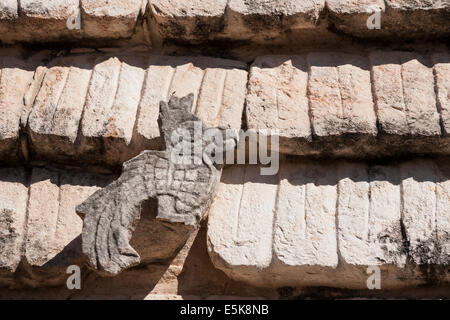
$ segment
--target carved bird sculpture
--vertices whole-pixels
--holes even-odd
[[[124,163],[121,177],[106,187],[97,191],[83,203],[76,208],[77,213],[83,218],[82,249],[91,267],[106,275],[115,275],[125,269],[140,264],[140,256],[130,244],[131,237],[140,218],[141,204],[151,198],[156,198],[158,203],[157,219],[173,223],[182,223],[188,225],[197,225],[205,214],[215,194],[223,167],[204,152],[187,158],[195,161],[179,161],[180,157],[173,157],[177,143],[184,143],[188,148],[205,147],[206,142],[195,131],[199,123],[202,130],[209,130],[203,124],[200,119],[191,113],[194,97],[193,93],[185,97],[179,98],[172,96],[168,103],[161,101],[158,121],[166,149],[162,151],[144,151],[134,158]],[[226,148],[234,148],[238,138],[233,136],[234,141],[225,141]],[[180,141],[172,141],[174,132],[181,136]],[[223,133],[225,129],[216,128]]]

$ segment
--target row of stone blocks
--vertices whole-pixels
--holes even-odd
[[[271,133],[280,136],[280,153],[314,157],[375,158],[413,154],[450,155],[450,57],[447,51],[422,54],[414,52],[380,51],[367,53],[344,53],[322,52],[291,56],[266,56],[257,58],[248,71],[248,65],[238,61],[206,57],[173,57],[131,52],[115,55],[97,53],[68,55],[51,59],[44,64],[42,55],[32,56],[29,60],[0,55],[0,161],[13,162],[20,158],[118,167],[125,161],[148,149],[159,149],[162,145],[157,122],[160,100],[166,101],[173,94],[180,97],[193,92],[195,99],[192,111],[211,127],[217,126],[236,129],[245,128],[264,134],[263,129],[274,129]]]
[[[210,209],[207,234],[208,250],[215,266],[234,279],[262,287],[307,286],[324,286],[344,288],[366,288],[367,266],[380,266],[382,288],[386,289],[426,284],[443,285],[449,283],[450,241],[450,167],[447,161],[417,160],[387,165],[340,161],[323,165],[307,161],[294,162],[282,161],[279,175],[261,177],[258,165],[232,166],[225,169],[217,195]],[[75,207],[97,190],[112,181],[116,177],[69,170],[12,167],[0,169],[0,285],[12,287],[23,286],[61,285],[65,283],[67,267],[74,264],[83,267],[85,260],[81,253],[81,234],[82,222],[75,212]],[[188,233],[169,235],[174,226],[155,223],[155,203],[142,206],[141,219],[130,242],[140,255],[144,264],[165,261],[172,258],[187,239]]]
[[[450,35],[450,28],[448,24],[450,5],[449,1],[368,0],[361,1],[345,0],[316,0],[312,1],[272,0],[268,1],[220,0],[215,1],[203,0],[192,1],[170,0],[53,0],[0,0],[0,41],[8,43],[20,41],[31,42],[43,42],[85,39],[108,39],[127,38],[134,34],[140,15],[145,17],[143,25],[150,27],[152,33],[156,33],[164,39],[195,43],[200,41],[211,40],[263,41],[269,39],[276,41],[290,33],[300,30],[305,33],[314,32],[322,26],[353,36],[374,38],[387,37],[399,38],[444,37]],[[367,19],[377,10],[381,15],[381,30],[370,30],[367,26]]]
[[[407,286],[432,285],[448,285],[450,278],[450,165],[448,161],[436,162],[425,160],[417,160],[387,165],[343,162],[329,163],[301,162],[282,162],[279,174],[274,176],[261,176],[259,166],[233,166],[224,171],[218,194],[210,210],[208,226],[208,249],[214,265],[233,279],[262,287],[274,287],[319,286],[358,289],[367,289],[370,275],[379,267],[381,289],[393,289]]]

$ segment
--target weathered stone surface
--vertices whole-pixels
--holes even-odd
[[[339,136],[343,134],[376,135],[376,118],[371,97],[370,72],[367,59],[363,56],[335,53],[313,53],[308,56],[308,61],[310,65],[310,78],[309,87],[313,130],[317,137]]]
[[[134,124],[138,109],[145,72],[145,57],[125,57],[120,60],[116,56],[100,62],[94,68],[89,87],[81,127],[81,142],[80,151],[88,158],[91,151],[103,162],[108,161],[112,164],[120,164],[134,155],[126,152],[131,142]]]
[[[22,124],[30,135],[32,157],[60,162],[73,161],[80,163],[105,164],[112,166],[118,166],[146,149],[160,149],[162,144],[157,123],[160,99],[165,100],[171,94],[184,95],[194,92],[194,105],[193,110],[207,125],[240,129],[245,98],[247,77],[246,65],[238,61],[201,57],[190,58],[186,57],[148,56],[140,54],[130,55],[109,56],[94,54],[80,54],[54,59],[47,68],[41,67],[36,70],[35,77],[24,99],[26,107],[30,114],[22,117]]]
[[[448,234],[448,165],[426,160],[420,160],[391,165],[387,165],[341,162],[334,164],[320,164],[304,161],[282,161],[278,176],[260,176],[257,166],[233,166],[225,169],[217,196],[211,207],[208,225],[208,249],[214,265],[233,279],[264,287],[303,286],[327,286],[366,289],[366,266],[378,265],[382,272],[382,287],[386,289],[411,286],[426,283],[445,283],[448,260],[447,252],[449,243]],[[431,264],[435,266],[433,278],[422,269]]]
[[[153,56],[150,60],[136,122],[135,134],[133,138],[138,150],[162,148],[157,122],[159,107],[159,101],[167,99],[171,93],[180,96],[194,93],[194,103],[192,111],[207,125],[212,127],[217,126],[224,128],[240,129],[246,93],[247,73],[245,64],[237,61],[209,58],[170,57],[164,56]]]
[[[437,103],[441,118],[442,128],[446,136],[450,135],[450,70],[450,55],[446,52],[437,53],[431,55],[434,68],[435,84],[437,91]]]
[[[134,32],[138,16],[140,12],[143,0],[99,0],[80,0],[81,6],[81,16],[83,27],[83,32],[90,38],[108,38],[110,39],[130,37]]]
[[[18,17],[18,7],[17,0],[4,0],[0,1],[0,25],[2,20],[13,19]]]
[[[438,256],[435,262],[439,264],[449,265],[450,261],[450,189],[450,164],[446,161],[440,161],[438,167],[436,190],[436,199],[437,203],[436,210],[436,216],[437,244],[440,246],[437,248]]]
[[[25,243],[25,257],[28,263],[32,266],[41,267],[54,256],[59,252],[53,250],[52,246],[56,230],[59,207],[59,176],[58,172],[38,168],[33,170],[30,185],[30,195],[28,203],[27,232]]]
[[[406,0],[386,0],[386,14],[381,27],[389,31],[389,35],[397,35],[401,37],[415,38],[428,37],[426,38],[439,37],[448,37],[450,34],[450,27],[447,22],[450,14],[450,4],[447,0],[441,1],[428,1]]]
[[[181,41],[186,41],[205,40],[214,36],[223,29],[223,24],[225,9],[227,4],[226,0],[209,1],[205,0],[197,0],[188,2],[181,0],[155,0],[149,2],[152,18],[152,23],[159,33],[164,39],[169,39]]]
[[[309,105],[307,93],[308,79],[308,68],[305,56],[267,56],[258,58],[253,64],[250,71],[249,88],[246,100],[246,109],[247,125],[249,129],[259,130],[264,129],[279,129],[280,152],[289,152],[293,149],[300,153],[312,140],[309,112]]]
[[[28,190],[26,173],[23,168],[1,168],[0,171],[0,284],[7,278],[5,275],[10,275],[15,272],[21,260],[22,254],[22,248],[26,227],[26,216],[28,196]]]
[[[436,150],[448,151],[448,142],[440,139],[442,134],[435,91],[435,84],[432,70],[427,58],[414,53],[400,52],[371,52],[370,57],[373,70],[374,101],[376,106],[381,138],[380,142],[387,148],[394,148],[403,152],[407,149],[419,153],[428,152],[432,153]]]
[[[232,0],[228,2],[225,33],[231,38],[238,40],[246,40],[261,36],[273,38],[294,29],[314,28],[319,19],[319,16],[325,5],[325,0],[303,1],[269,0],[271,1],[255,1],[251,2],[242,0]]]
[[[450,29],[446,23],[450,8],[449,1],[386,0],[388,1],[376,0],[365,0],[361,1],[345,0],[327,0],[327,7],[330,13],[330,23],[339,31],[350,35],[362,38],[390,38],[391,40],[398,39],[421,39],[424,37],[444,37],[450,35]],[[380,25],[375,28],[373,24],[370,30],[368,26],[368,21],[371,16],[373,17],[378,12]]]
[[[72,157],[76,155],[76,149],[75,142],[78,136],[79,126],[85,102],[92,69],[96,56],[86,56],[63,58],[52,62],[53,66],[46,71],[36,97],[28,119],[28,132],[31,140],[33,151],[45,158],[52,158],[63,160]]]
[[[437,168],[432,164],[418,161],[404,163],[400,168],[402,180],[403,204],[402,220],[405,227],[406,235],[410,242],[409,253],[416,264],[431,264],[437,262],[437,258],[438,246],[436,236],[436,211],[437,203],[436,194]]]
[[[67,267],[72,264],[83,265],[83,257],[81,251],[81,236],[82,222],[75,211],[75,207],[80,204],[95,191],[110,181],[112,177],[88,173],[74,172],[40,168],[32,168],[31,178],[23,168],[0,168],[0,245],[2,249],[0,256],[0,285],[13,286],[25,285],[35,287],[45,285],[59,285],[65,282]],[[24,269],[19,273],[14,274],[20,262],[24,263]]]
[[[362,152],[377,133],[376,118],[371,96],[370,71],[366,57],[354,54],[332,53],[311,53],[307,57],[309,72],[308,91],[310,120],[313,135],[313,139],[317,141],[316,149],[322,149],[329,153],[335,153],[341,155],[348,155]],[[305,153],[300,150],[294,153],[300,154]]]
[[[81,31],[74,29],[69,29],[67,24],[69,19],[80,14],[79,4],[79,0],[57,0],[53,1],[39,0],[20,0],[20,9],[21,19],[17,23],[20,30],[17,34],[12,36],[12,40],[32,42],[41,42],[58,41],[76,37]]]
[[[387,282],[395,283],[402,276],[407,257],[401,230],[401,198],[398,169],[392,166],[373,166],[369,167],[364,164],[340,163],[337,167],[339,196],[337,207],[337,220],[339,251],[343,267],[349,271],[345,273],[347,281],[359,281],[356,279],[363,279],[367,276],[365,266],[379,266],[383,273],[383,285]]]
[[[246,126],[250,129],[273,129],[279,131],[281,153],[320,157],[376,158],[413,154],[449,155],[450,145],[446,131],[447,116],[446,52],[437,53],[428,57],[409,52],[376,51],[370,53],[369,60],[360,54],[314,53],[304,56],[266,56],[258,58],[251,67],[248,90],[246,64],[237,61],[204,57],[175,57],[138,54],[134,55],[75,54],[55,59],[46,66],[34,67],[28,61],[16,59],[19,67],[11,68],[11,62],[0,82],[9,88],[3,95],[5,117],[0,123],[5,134],[0,149],[5,160],[12,161],[17,152],[19,127],[24,128],[29,137],[30,146],[22,145],[22,153],[30,151],[32,159],[89,164],[117,167],[146,149],[162,149],[162,144],[157,123],[159,100],[166,99],[170,94],[183,95],[194,93],[193,112],[209,126],[241,128],[242,112],[246,103]],[[14,74],[21,75],[18,81],[12,81]],[[34,77],[29,81],[34,69]]]
[[[24,96],[32,80],[34,72],[31,62],[11,57],[0,57],[0,160],[8,162],[18,160],[20,121],[24,107]]]
[[[170,258],[158,252],[157,248],[163,248],[165,254],[169,250],[173,253],[184,244],[190,232],[194,230],[205,214],[214,195],[221,175],[221,168],[217,168],[207,154],[202,154],[198,164],[192,158],[186,158],[190,162],[182,164],[179,157],[173,157],[175,144],[180,142],[170,140],[174,131],[183,128],[190,133],[182,135],[183,140],[191,149],[197,143],[194,139],[196,122],[202,126],[199,118],[191,113],[194,103],[194,94],[179,99],[173,96],[168,103],[161,101],[160,112],[160,124],[166,146],[166,151],[144,151],[140,155],[125,163],[120,178],[105,188],[98,191],[76,209],[83,218],[83,253],[87,256],[90,266],[106,275],[115,275],[125,269],[135,265],[141,261],[141,257],[130,244],[131,237],[140,218],[141,208],[152,199],[157,200],[158,212],[149,225],[149,232],[155,234],[152,243],[146,244],[154,250],[147,259],[159,260]],[[158,230],[166,230],[158,237],[154,232]],[[183,159],[189,155],[183,155]]]

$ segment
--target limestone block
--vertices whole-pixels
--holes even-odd
[[[437,204],[436,193],[437,169],[433,163],[428,163],[424,161],[411,161],[401,165],[400,170],[402,179],[403,201],[403,216],[402,220],[405,227],[406,235],[410,243],[409,253],[416,264],[427,264],[436,263],[437,257],[438,246],[436,242],[436,210]]]
[[[18,16],[18,5],[17,0],[4,0],[0,1],[0,21],[10,19],[16,19]],[[2,23],[1,21],[0,24]]]
[[[24,108],[24,96],[33,78],[34,71],[32,62],[8,56],[4,57],[0,57],[0,161],[10,162],[18,159],[20,121]]]
[[[337,223],[339,250],[343,267],[350,271],[345,273],[346,280],[350,282],[367,277],[366,270],[368,266],[379,266],[383,275],[383,284],[389,281],[391,285],[400,279],[407,258],[401,231],[401,197],[398,171],[395,167],[385,166],[375,166],[369,167],[364,164],[344,163],[339,164],[337,168],[339,179],[338,187],[339,193],[337,208]]]
[[[88,173],[74,172],[40,168],[32,168],[28,206],[28,211],[23,257],[26,263],[26,274],[20,276],[22,282],[28,286],[59,285],[64,282],[67,277],[66,271],[68,266],[73,265],[83,266],[84,260],[81,249],[81,237],[82,221],[75,212],[75,207],[80,204],[93,193],[110,182],[110,177]]]
[[[305,152],[308,145],[312,141],[309,112],[309,105],[307,93],[308,79],[308,68],[305,56],[267,56],[257,58],[250,69],[249,88],[246,100],[246,109],[247,125],[249,129],[259,130],[266,129],[279,129],[280,152],[293,153]]]
[[[445,22],[450,8],[448,1],[431,1],[389,0],[385,1],[379,0],[365,0],[361,1],[345,0],[327,0],[327,7],[330,13],[329,22],[340,32],[361,38],[390,38],[391,40],[398,39],[420,39],[424,36],[431,38],[448,36],[450,29]],[[368,20],[378,14],[379,18],[379,25],[374,28],[369,29]]]
[[[18,41],[35,42],[42,42],[59,41],[76,38],[82,31],[68,28],[68,21],[73,17],[80,15],[79,0],[57,0],[53,1],[39,0],[20,0],[20,11],[21,17],[20,22],[16,20],[14,28],[21,28],[17,33],[12,35],[12,40]]]
[[[307,286],[323,286],[358,289],[367,289],[367,266],[378,266],[381,271],[383,290],[434,283],[448,284],[448,209],[449,205],[448,164],[429,160],[418,160],[389,165],[383,164],[338,161],[332,164],[320,164],[316,162],[282,160],[278,176],[260,176],[258,166],[233,166],[225,169],[219,189],[210,211],[208,225],[208,250],[214,265],[233,279],[261,287]]]
[[[449,136],[450,134],[450,69],[450,55],[446,52],[441,52],[432,54],[431,58],[434,66],[434,72],[436,84],[437,94],[437,102],[441,118],[442,126],[445,135]]]
[[[442,132],[436,99],[434,78],[430,63],[427,58],[414,53],[404,52],[371,52],[370,57],[373,70],[374,100],[376,105],[381,137],[380,142],[387,148],[393,148],[407,150],[414,152],[436,152],[436,150],[448,150],[448,142],[440,139]],[[445,117],[445,109],[442,109],[443,117]]]
[[[7,34],[12,31],[12,26],[15,20],[16,22],[19,15],[18,8],[18,4],[17,0],[0,0],[0,34],[3,34],[0,38],[3,42],[5,39]]]
[[[27,174],[23,168],[1,168],[0,171],[0,285],[15,272],[21,260],[22,252],[22,246],[25,234],[26,226],[26,215],[28,196]]]
[[[385,2],[382,0],[364,0],[360,1],[346,0],[328,0],[325,2],[330,13],[330,23],[341,32],[361,37],[376,37],[381,35],[382,31],[378,29],[369,29],[368,25],[368,21],[371,16],[379,12],[381,26],[384,27],[384,14],[386,10]],[[370,21],[373,23],[376,21]]]
[[[391,34],[396,34],[401,37],[418,38],[425,36],[430,37],[446,38],[450,33],[450,27],[447,22],[450,9],[450,4],[447,0],[441,1],[428,1],[406,0],[386,0],[386,15],[382,17],[382,28],[387,30]]]
[[[130,145],[133,132],[133,128],[139,104],[141,92],[145,74],[145,58],[141,57],[119,59],[114,57],[97,64],[94,68],[89,87],[81,127],[81,150],[87,157],[89,152],[99,155],[101,160],[114,164],[121,163],[129,158],[129,154],[122,152]]]
[[[225,9],[227,4],[227,0],[206,1],[208,0],[195,0],[187,2],[182,0],[153,0],[149,3],[153,22],[160,35],[165,39],[188,41],[194,42],[200,40],[206,40],[222,31]]]
[[[133,34],[141,8],[143,0],[100,0],[80,0],[82,26],[84,34],[89,38],[93,38],[97,39],[106,38],[112,39],[129,37]]]
[[[59,173],[48,170],[38,168],[33,170],[30,185],[30,195],[28,203],[27,233],[25,243],[25,257],[28,263],[32,266],[41,267],[49,260],[59,252],[53,250],[52,246],[56,229],[59,207]]]
[[[40,157],[64,161],[76,155],[76,149],[75,142],[78,136],[78,132],[92,70],[96,56],[86,56],[62,58],[52,62],[52,66],[46,71],[33,105],[28,120],[28,133],[30,137],[33,151]]]
[[[440,161],[438,167],[436,190],[436,199],[437,203],[436,210],[436,220],[437,240],[439,256],[436,260],[436,263],[444,265],[449,265],[450,255],[450,167],[447,161]]]
[[[22,115],[22,126],[27,128],[32,156],[39,159],[61,162],[73,161],[79,163],[100,164],[117,167],[146,149],[160,149],[162,145],[157,122],[159,110],[159,102],[165,100],[173,94],[180,95],[194,94],[193,110],[207,125],[228,128],[240,129],[246,93],[247,72],[245,64],[237,61],[203,57],[184,57],[148,56],[143,54],[114,56],[97,54],[76,54],[53,59],[47,67],[42,66],[36,69],[35,76],[23,99],[27,113]]]
[[[336,175],[331,172],[327,166],[315,165],[308,163],[282,163],[279,174],[279,186],[276,194],[277,202],[275,215],[273,249],[274,260],[272,268],[277,280],[288,285],[289,280],[283,280],[285,272],[289,279],[297,274],[305,285],[309,283],[326,284],[330,280],[325,272],[320,272],[321,268],[333,270],[338,264],[337,243],[335,215],[337,195],[336,180]],[[311,274],[308,278],[304,277],[305,272]]]
[[[256,1],[230,0],[228,4],[225,23],[225,34],[235,40],[248,40],[254,38],[268,37],[273,38],[281,35],[287,31],[298,29],[314,28],[319,20],[319,16],[325,5],[325,0],[303,1],[290,1],[282,0]]]
[[[344,155],[355,152],[350,146],[359,151],[363,150],[371,144],[377,133],[376,117],[371,95],[370,71],[367,58],[356,54],[332,53],[310,53],[308,59],[310,74],[308,86],[311,120],[313,133],[318,142],[324,142],[322,148],[327,149],[332,147],[338,153]]]

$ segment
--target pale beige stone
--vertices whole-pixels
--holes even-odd
[[[15,272],[21,260],[22,254],[22,246],[26,228],[25,229],[28,194],[28,190],[26,173],[23,168],[1,168],[0,171],[0,277],[5,273],[9,274]]]
[[[21,17],[20,22],[16,21],[21,31],[16,32],[11,38],[12,42],[16,41],[39,42],[44,42],[59,41],[72,38],[76,38],[81,32],[75,29],[68,29],[67,24],[69,19],[80,14],[79,0],[57,0],[53,1],[39,0],[20,0],[20,11]]]
[[[262,34],[266,37],[274,37],[282,35],[287,31],[298,29],[314,28],[325,5],[325,0],[301,1],[272,0],[266,1],[256,1],[232,0],[228,2],[226,14],[225,27],[225,34],[235,40],[247,40],[260,37]]]
[[[0,57],[0,160],[12,161],[17,160],[18,156],[20,121],[24,107],[24,96],[33,78],[33,69],[29,67],[31,63],[17,58],[9,57]]]
[[[133,129],[141,96],[141,92],[145,76],[146,58],[139,56],[133,57],[115,57],[99,62],[94,68],[91,78],[81,124],[81,143],[80,150],[85,158],[90,158],[89,152],[94,152],[97,157],[97,161],[115,165],[120,164],[140,152],[132,151],[130,145],[133,134]]]
[[[332,26],[340,32],[356,37],[364,39],[371,38],[377,39],[384,38],[388,38],[392,40],[419,39],[423,37],[444,37],[449,34],[450,29],[446,22],[446,15],[450,4],[446,1],[427,1],[405,0],[389,0],[385,1],[379,0],[327,0],[327,7],[330,13],[329,22]],[[380,25],[375,28],[369,29],[368,24],[368,19],[378,15],[379,19]]]
[[[373,67],[375,100],[377,107],[378,118],[382,132],[391,135],[405,135],[422,136],[426,137],[433,136],[441,136],[441,131],[439,117],[434,89],[434,80],[432,71],[424,58],[417,54],[404,52],[372,52],[370,56]]]
[[[17,0],[1,0],[0,3],[0,25],[2,24],[2,20],[13,19],[17,19],[18,17],[18,5]]]
[[[402,75],[404,99],[408,117],[408,124],[410,129],[410,133],[414,135],[423,135],[427,136],[440,135],[441,131],[439,120],[439,115],[437,111],[436,98],[434,88],[434,79],[432,70],[428,65],[428,61],[423,57],[417,54],[404,52],[399,56],[402,64]]]
[[[66,271],[67,267],[74,264],[82,267],[84,263],[84,258],[81,251],[81,239],[82,221],[76,213],[75,207],[84,201],[97,190],[111,181],[111,177],[75,171],[61,171],[53,169],[39,168],[32,168],[27,213],[28,211],[23,257],[27,264],[27,273],[19,277],[30,286],[53,285],[60,285],[65,282],[67,276]]]
[[[369,167],[370,203],[367,230],[368,241],[372,250],[371,254],[375,257],[378,263],[373,263],[380,265],[383,260],[385,264],[392,264],[401,267],[406,263],[406,244],[403,238],[400,221],[402,217],[401,209],[402,203],[400,174],[397,166],[391,165],[377,165]]]
[[[55,66],[50,68],[45,74],[39,92],[36,97],[28,120],[29,130],[32,146],[38,157],[63,160],[76,155],[76,149],[75,142],[78,136],[78,132],[92,70],[96,56],[84,56],[64,58],[53,62]]]
[[[391,165],[369,165],[362,163],[341,161],[331,164],[321,164],[305,161],[291,161],[283,160],[280,165],[280,173],[275,177],[260,176],[256,166],[236,166],[225,169],[217,196],[210,210],[208,225],[208,248],[213,264],[233,279],[261,287],[277,288],[285,286],[326,286],[357,289],[367,289],[367,266],[379,266],[382,273],[382,289],[391,289],[421,285],[427,283],[447,283],[446,270],[448,259],[448,184],[448,165],[428,160],[420,160]],[[435,273],[424,272],[427,264],[434,264]]]
[[[141,93],[145,75],[146,59],[138,58],[124,59],[121,66],[120,75],[114,101],[109,111],[104,119],[104,129],[102,133],[105,143],[106,157],[111,163],[115,163],[119,165],[127,160],[132,156],[137,155],[138,151],[134,152],[130,150],[130,145],[133,134],[133,130],[141,97]]]
[[[225,170],[217,196],[210,210],[208,226],[208,245],[213,261],[218,268],[242,278],[257,276],[257,270],[269,267],[272,260],[272,251],[271,247],[273,228],[274,210],[276,201],[275,196],[277,188],[276,176],[260,176],[258,166],[234,166]],[[242,273],[232,270],[239,269],[239,265],[244,268]]]
[[[338,223],[339,251],[344,262],[350,265],[365,266],[392,264],[403,267],[406,262],[406,255],[404,254],[402,237],[400,225],[401,213],[401,198],[398,171],[395,167],[379,166],[369,167],[364,164],[342,163],[338,165],[339,184],[338,182],[339,198],[337,209],[338,215]]]
[[[377,134],[375,112],[373,106],[371,92],[370,71],[366,57],[354,54],[328,53],[310,53],[308,57],[310,72],[309,87],[312,122],[314,133],[317,137],[337,136],[347,133],[372,136]]]
[[[176,60],[176,65],[175,70],[171,84],[169,88],[169,94],[181,97],[185,96],[191,93],[195,94],[194,95],[194,101],[193,106],[191,112],[194,113],[196,112],[198,97],[202,83],[203,78],[204,74],[204,70],[200,67],[195,65],[195,63],[192,59],[186,58],[181,58]]]
[[[219,126],[224,128],[241,129],[241,121],[245,100],[247,81],[247,76],[246,65],[237,61],[218,59],[219,60],[209,59],[204,60],[206,65],[195,112],[198,117],[210,127],[214,127]],[[202,60],[197,63],[202,66]]]
[[[436,211],[437,205],[436,192],[437,168],[433,162],[425,160],[416,160],[404,163],[400,167],[400,172],[402,180],[402,221],[409,244],[409,254],[416,264],[429,264],[436,263],[437,247],[438,245],[436,237]]]
[[[296,143],[303,144],[312,140],[311,133],[309,113],[309,104],[307,95],[308,75],[308,69],[305,56],[268,56],[257,58],[250,70],[249,87],[246,99],[246,115],[248,128],[256,130],[265,129],[274,129],[279,130],[280,144],[280,152],[301,152],[304,150],[295,150]]]
[[[28,206],[27,233],[25,243],[25,258],[29,265],[37,267],[41,267],[45,264],[59,252],[53,249],[52,246],[56,230],[59,207],[59,175],[57,172],[39,168],[35,168],[32,173],[30,187]]]
[[[277,195],[276,217],[274,225],[274,241],[273,245],[274,257],[286,268],[297,266],[311,266],[318,265],[326,267],[336,267],[338,263],[336,235],[335,214],[337,194],[336,183],[336,176],[332,174],[326,166],[312,165],[308,163],[283,163],[280,169],[279,187]]]
[[[150,58],[149,64],[142,92],[142,98],[140,103],[136,120],[136,127],[134,141],[139,147],[141,149],[158,149],[163,143],[159,140],[160,135],[157,121],[159,116],[159,105],[160,101],[167,100],[169,99],[169,90],[175,70],[167,58],[157,56]]]
[[[85,37],[98,39],[105,38],[113,39],[130,37],[134,32],[142,4],[146,0],[80,0],[82,26]]]
[[[450,263],[450,165],[445,161],[439,162],[439,169],[436,187],[436,199],[437,203],[436,210],[436,221],[437,239],[439,255],[436,262],[440,264],[447,265]]]
[[[374,99],[377,109],[377,116],[382,132],[389,134],[404,135],[408,134],[409,130],[407,116],[403,93],[402,71],[402,67],[400,63],[398,52],[375,51],[370,53],[370,58],[372,66],[374,93]]]
[[[434,74],[436,83],[435,83],[437,91],[437,102],[441,118],[443,130],[445,135],[450,135],[450,55],[446,52],[436,53],[431,55],[434,66]]]
[[[181,0],[155,0],[149,2],[152,17],[156,24],[149,27],[156,29],[163,39],[196,41],[209,39],[221,32],[223,28],[223,22],[227,0],[221,0],[212,1],[202,0],[192,0],[188,2]]]
[[[79,237],[82,229],[82,220],[76,213],[75,208],[84,201],[96,191],[106,185],[109,180],[107,176],[96,175],[88,173],[70,172],[65,172],[61,174],[60,181],[60,186],[59,209],[57,221],[57,225],[54,240],[53,248],[59,252],[63,250],[67,246],[74,242],[76,249],[78,249],[76,241],[80,241]],[[81,251],[75,252],[80,256],[70,257],[73,258],[79,258],[81,255]]]

